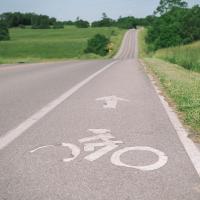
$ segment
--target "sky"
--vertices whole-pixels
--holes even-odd
[[[52,17],[56,17],[59,20],[75,20],[78,16],[83,19],[90,21],[99,20],[104,12],[111,18],[116,19],[120,16],[127,16],[144,17],[152,14],[155,9],[158,5],[160,0],[55,0],[0,0],[0,13],[7,12],[12,12],[16,11],[23,12],[34,12],[38,14],[44,14]],[[200,0],[188,0],[189,6],[192,6],[196,4],[200,4]]]

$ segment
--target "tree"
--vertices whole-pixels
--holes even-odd
[[[158,50],[156,49],[162,48],[179,45],[183,44],[184,37],[183,36],[183,29],[184,19],[187,14],[189,9],[181,8],[176,8],[174,7],[173,9],[155,20],[152,25],[152,26],[149,27],[147,37],[147,41],[151,50]]]
[[[56,23],[56,19],[54,18],[49,18],[48,16],[44,15],[40,15],[33,13],[27,13],[13,12],[9,12],[1,14],[0,15],[0,19],[5,21],[7,23],[8,27],[14,27],[31,26],[34,28],[49,28],[49,25],[52,25]]]
[[[190,9],[189,9],[187,13],[184,17],[183,22],[184,20],[183,27],[182,35],[184,39],[184,43],[188,43],[193,41],[200,40],[200,7],[197,5]]]
[[[66,25],[74,25],[76,23],[70,20],[68,21],[63,21],[63,24]]]
[[[88,21],[82,20],[78,17],[75,23],[75,25],[79,28],[88,28],[90,25]]]
[[[49,23],[50,25],[54,25],[57,21],[56,18],[52,17],[53,18],[49,18]]]
[[[159,6],[157,8],[154,12],[155,16],[157,14],[162,15],[168,12],[173,8],[175,7],[186,8],[188,4],[183,0],[160,0]]]
[[[104,11],[102,14],[102,19],[107,19],[108,17],[106,13]]]
[[[109,27],[116,26],[116,21],[108,17],[106,13],[102,13],[102,19],[99,21],[97,21],[93,22],[91,26],[94,27]]]
[[[200,8],[199,6],[195,6],[192,8],[182,8],[176,7],[172,8],[172,10],[161,16],[156,18],[148,29],[148,33],[146,39],[149,44],[150,50],[156,50],[160,48],[164,48],[179,45],[186,44],[200,39]]]
[[[55,22],[53,25],[53,29],[63,29],[64,27],[64,23],[62,22]]]
[[[41,15],[39,19],[41,19],[39,21],[38,28],[43,29],[49,29],[50,28],[50,24],[49,17],[44,15],[44,16]]]
[[[124,18],[120,17],[117,22],[117,26],[120,28],[129,29],[136,28],[137,25],[136,20],[134,17],[122,17]]]
[[[104,12],[103,14],[102,12],[102,20],[100,22],[100,26],[103,27],[110,27],[115,25],[115,21],[107,16],[108,15]]]
[[[6,22],[2,20],[0,20],[0,41],[7,40],[9,40],[10,39],[9,32]]]
[[[33,15],[32,19],[31,20],[32,28],[35,29],[46,29],[50,28],[50,20],[48,16],[44,15]]]
[[[100,34],[96,34],[94,37],[88,40],[88,44],[86,50],[85,48],[85,53],[94,53],[99,55],[104,56],[109,52],[108,46],[110,42],[110,40],[106,37],[105,36]]]
[[[39,20],[39,16],[37,15],[32,15],[31,20],[32,29],[33,28],[38,28],[39,22],[40,24]]]

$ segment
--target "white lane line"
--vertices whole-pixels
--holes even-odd
[[[123,58],[125,60],[129,59],[128,56],[130,52],[131,43],[132,37],[131,30],[129,30],[129,37],[127,39],[127,43],[125,47],[125,51],[126,50],[124,55]]]
[[[5,136],[0,137],[0,151],[21,135],[28,129],[41,119],[60,104],[67,99],[73,94],[78,91],[78,90],[89,82],[103,72],[119,61],[115,61],[111,63],[110,63],[84,80],[76,85],[66,92],[53,101],[48,104],[40,110],[27,119],[15,128],[12,130],[6,133]]]
[[[200,152],[193,142],[188,136],[189,135],[185,128],[184,128],[177,115],[169,105],[167,101],[166,102],[164,96],[161,95],[161,91],[160,90],[156,85],[156,83],[151,75],[148,74],[149,77],[155,90],[158,95],[161,102],[176,132],[188,155],[191,161],[199,176],[200,176]],[[146,67],[144,63],[141,62],[141,64],[145,67]]]
[[[117,53],[114,57],[114,59],[121,59],[122,55],[124,51],[126,40],[129,32],[128,30],[125,34],[121,44],[120,48]]]
[[[130,48],[128,55],[128,59],[133,59],[134,58],[134,54],[135,42],[135,35],[136,31],[137,30],[133,29],[132,28],[131,33]]]

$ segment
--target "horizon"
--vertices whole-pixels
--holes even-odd
[[[149,15],[152,15],[154,11],[158,5],[160,0],[153,0],[146,2],[143,0],[96,0],[96,2],[92,2],[89,0],[85,0],[85,3],[81,0],[58,0],[57,2],[53,2],[49,0],[43,0],[42,2],[39,0],[0,0],[1,5],[0,8],[0,13],[10,12],[33,13],[44,15],[47,15],[51,17],[55,17],[57,20],[64,21],[72,20],[73,22],[78,16],[82,19],[90,22],[94,21],[99,20],[104,12],[108,15],[107,16],[113,19],[118,19],[121,15],[122,17],[129,16],[133,16],[137,18],[143,18]],[[189,8],[197,4],[200,4],[200,0],[190,0],[188,1]],[[74,11],[77,10],[77,12]]]

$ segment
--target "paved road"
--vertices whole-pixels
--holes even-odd
[[[1,67],[0,72],[0,131],[1,135],[0,142],[0,199],[5,200],[200,200],[200,180],[171,123],[159,99],[142,67],[136,58],[135,43],[135,31],[131,30],[126,35],[121,48],[114,60],[98,61],[83,61],[46,64],[35,64],[19,66]]]

